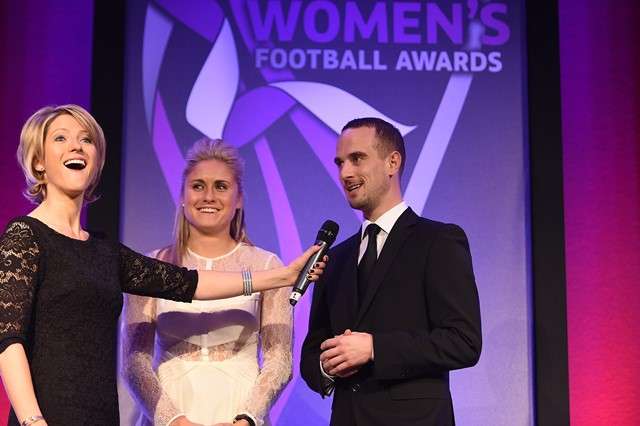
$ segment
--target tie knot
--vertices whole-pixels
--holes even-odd
[[[370,238],[375,238],[381,229],[378,225],[374,223],[370,223],[367,227],[364,234]]]

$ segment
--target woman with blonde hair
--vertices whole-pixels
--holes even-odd
[[[190,304],[129,295],[125,302],[125,324],[123,374],[142,412],[137,425],[208,425],[217,424],[262,425],[277,394],[290,378],[291,366],[292,313],[287,289],[279,289],[249,296],[240,296],[224,300],[195,302]],[[243,165],[236,149],[221,140],[201,139],[187,153],[187,163],[182,175],[181,202],[177,209],[173,245],[152,252],[154,257],[192,268],[223,271],[264,270],[281,266],[281,261],[273,254],[252,245],[248,238],[244,221],[242,179]],[[258,363],[258,344],[262,349],[262,369]]]
[[[105,240],[83,229],[80,222],[81,211],[85,203],[92,199],[105,159],[105,140],[101,128],[89,113],[75,104],[42,108],[28,119],[21,132],[18,159],[28,184],[26,195],[38,205],[29,215],[11,220],[0,240],[0,374],[12,407],[9,425],[36,426],[70,424],[115,425],[119,423],[116,383],[116,350],[117,322],[122,306],[122,292],[188,302],[194,299],[218,299],[288,286],[295,280],[306,260],[317,249],[311,248],[288,266],[253,273],[246,271],[230,273],[214,271],[194,271],[140,255],[117,242]],[[312,275],[315,280],[325,265],[321,261]]]

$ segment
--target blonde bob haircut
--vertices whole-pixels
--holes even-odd
[[[194,143],[187,153],[185,170],[183,170],[181,182],[181,199],[184,195],[185,183],[189,174],[198,163],[209,160],[216,160],[225,164],[231,171],[238,189],[239,196],[243,198],[243,185],[244,163],[236,148],[220,139],[203,138]],[[182,261],[187,249],[190,232],[190,225],[184,214],[184,205],[179,205],[176,211],[174,227],[174,243],[170,246],[164,248],[156,255],[159,259],[182,266]],[[253,245],[248,237],[246,228],[244,211],[241,206],[236,211],[231,221],[229,233],[232,239],[238,242],[242,242],[248,245]]]
[[[46,197],[46,183],[45,172],[36,170],[36,164],[44,160],[44,144],[50,124],[59,116],[66,114],[72,116],[87,132],[91,141],[95,145],[97,154],[96,164],[91,181],[84,195],[84,202],[90,202],[98,198],[92,195],[98,184],[105,160],[106,143],[103,131],[92,115],[82,107],[72,104],[57,106],[46,106],[37,111],[27,120],[22,129],[17,154],[17,159],[23,171],[26,181],[27,187],[24,193],[25,197],[35,204],[40,204]]]

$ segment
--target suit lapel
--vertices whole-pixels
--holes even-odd
[[[398,219],[389,234],[371,275],[370,281],[367,286],[367,291],[358,311],[354,327],[357,328],[366,312],[371,304],[397,254],[407,237],[410,235],[412,226],[416,223],[418,216],[408,207]],[[354,282],[357,282],[357,273],[356,278]]]
[[[358,306],[357,293],[357,263],[359,250],[360,236],[360,231],[345,242],[345,253],[347,257],[339,273],[337,292],[338,296],[335,300],[340,307],[335,311],[341,315],[334,317],[338,318],[346,313],[344,328],[353,327]]]

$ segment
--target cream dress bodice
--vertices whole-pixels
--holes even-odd
[[[247,413],[260,425],[264,423],[271,405],[291,374],[292,312],[288,302],[289,289],[288,288],[219,300],[184,303],[127,295],[125,307],[124,376],[141,410],[139,425],[165,425],[182,413],[193,422],[205,425],[232,421],[236,414]],[[216,258],[207,258],[190,251],[185,254],[182,264],[189,269],[231,271],[246,269],[257,271],[281,266],[279,259],[273,254],[259,248],[240,243],[231,252]],[[261,369],[258,362],[258,347],[262,348],[263,365]],[[151,254],[158,257],[159,249]]]

